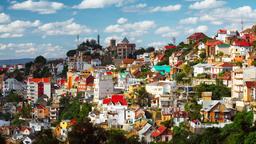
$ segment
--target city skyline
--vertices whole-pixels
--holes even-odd
[[[244,1],[238,0],[159,0],[100,0],[96,1],[92,0],[79,0],[75,1],[63,0],[56,1],[38,0],[19,0],[15,1],[11,0],[0,1],[0,59],[33,58],[38,55],[42,55],[49,58],[58,57],[64,57],[67,51],[76,47],[76,38],[78,34],[82,40],[94,38],[96,40],[98,33],[101,37],[101,44],[106,47],[110,39],[114,38],[119,41],[126,37],[132,42],[137,44],[137,47],[161,46],[172,41],[173,37],[177,38],[177,43],[184,40],[189,35],[195,32],[203,32],[209,36],[213,36],[219,28],[236,29],[241,31],[242,27],[242,20],[245,28],[254,24],[254,20],[256,17],[256,8],[253,4],[253,0]]]

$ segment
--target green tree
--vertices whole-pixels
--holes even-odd
[[[244,143],[245,144],[255,144],[256,142],[256,132],[250,132],[252,133],[248,133],[250,134],[245,138]]]
[[[180,72],[176,74],[174,78],[178,84],[179,83],[184,82],[184,79],[182,79],[186,77],[186,74],[184,72]]]
[[[70,50],[66,53],[67,57],[72,57],[76,54],[76,50]]]
[[[198,104],[196,100],[192,100],[191,102],[187,102],[185,105],[185,111],[189,113],[188,114],[190,120],[194,120],[201,119],[201,116],[200,111],[202,107],[200,104]]]
[[[231,92],[230,88],[229,88],[224,85],[220,83],[216,84],[218,85],[213,84],[207,85],[209,84],[202,83],[201,84],[195,87],[194,87],[197,97],[201,97],[201,93],[204,92],[212,92],[212,99],[214,100],[218,100],[222,98],[223,97],[229,97],[231,96]]]
[[[124,134],[124,132],[125,131],[112,129],[108,131],[107,132],[108,137],[107,144],[117,144],[126,143],[127,141],[127,140]]]
[[[0,142],[1,144],[5,144],[6,143],[5,139],[2,135],[1,133],[0,135]]]
[[[46,58],[43,57],[43,56],[39,56],[35,58],[34,63],[40,65],[45,65],[47,62]]]
[[[145,51],[148,53],[154,52],[155,50],[155,48],[153,47],[148,47]]]
[[[79,122],[84,121],[87,117],[89,113],[92,109],[92,106],[90,104],[86,103],[87,104],[83,104],[81,107],[81,111],[80,109],[78,120]]]
[[[134,95],[136,96],[135,103],[141,106],[149,106],[150,108],[150,96],[147,92],[145,88],[145,86],[143,86],[135,90]]]
[[[200,53],[199,56],[201,59],[205,59],[206,57],[206,53],[204,52],[202,53]]]
[[[54,137],[53,136],[51,129],[45,129],[39,133],[38,132],[35,136],[35,141],[34,139],[33,143],[40,144],[57,144],[60,142]]]
[[[256,61],[253,61],[252,64],[254,66],[256,66]]]
[[[161,124],[168,128],[169,128],[173,127],[174,123],[173,124],[173,119],[172,119],[165,121],[161,122]]]
[[[9,102],[17,102],[17,104],[20,100],[21,102],[21,97],[13,90],[11,91],[10,91],[8,95],[6,97],[6,101]]]
[[[88,121],[90,120],[86,120],[84,121],[79,123],[72,128],[72,130],[69,134],[69,143],[74,144],[101,144],[106,143],[107,139],[109,138],[106,131],[102,128],[95,126]]]

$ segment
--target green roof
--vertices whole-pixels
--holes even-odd
[[[153,67],[153,70],[159,72],[160,72],[161,75],[164,75],[166,73],[170,73],[171,69],[172,68],[168,65],[164,65],[160,66],[161,65],[157,65]]]
[[[231,46],[228,44],[221,44],[217,46],[220,48],[229,48]]]

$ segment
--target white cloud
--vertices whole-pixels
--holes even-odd
[[[167,38],[171,38],[179,36],[180,32],[176,29],[175,30],[170,28],[171,27],[165,26],[161,27],[159,27],[155,32],[155,34],[161,35],[162,37]]]
[[[241,26],[241,20],[243,20],[245,24],[253,24],[256,22],[254,21],[256,18],[256,9],[254,9],[249,6],[241,6],[243,7],[233,8],[222,8],[212,9],[211,12],[203,11],[200,13],[199,17],[200,21],[205,22],[210,22],[211,24],[218,25],[232,25],[232,27],[237,26],[238,26],[236,29]]]
[[[180,23],[181,24],[196,24],[198,22],[198,18],[196,17],[190,17],[180,20],[179,24]]]
[[[121,6],[127,3],[129,3],[133,1],[131,0],[84,0],[78,5],[74,6],[74,8],[83,9],[99,8],[102,8],[114,5],[115,6]]]
[[[157,49],[162,48],[166,43],[167,42],[159,41],[155,41],[157,42],[152,42],[147,45],[149,47],[155,47]]]
[[[223,6],[226,2],[221,0],[201,0],[203,1],[199,1],[194,3],[189,6],[190,9],[198,9],[196,10],[206,9],[215,8]]]
[[[151,6],[151,7],[144,3],[140,3],[140,4],[128,6],[123,8],[122,10],[125,12],[152,12],[150,13],[159,12],[169,12],[178,11],[180,10],[182,6],[179,4],[174,5],[160,6],[153,6],[155,7]]]
[[[147,4],[145,3],[139,3],[139,4],[128,6],[123,8],[122,10],[125,12],[133,12],[146,11],[147,9]]]
[[[163,6],[164,7],[159,6],[155,7],[150,10],[152,12],[169,12],[176,11],[180,10],[182,6],[179,4],[175,4],[177,5],[173,5]]]
[[[38,29],[35,31],[43,33],[45,37],[46,36],[49,35],[49,36],[60,35],[71,35],[86,34],[94,32],[95,31],[91,29],[84,25],[81,25],[74,22],[74,19],[69,19],[69,20],[61,22],[57,22],[47,23],[40,26],[39,25]]]
[[[21,58],[35,57],[39,55],[42,55],[48,58],[54,58],[61,57],[65,56],[65,52],[67,51],[64,51],[62,46],[56,45],[49,43],[42,44],[30,43],[0,43],[0,50],[6,54],[1,57],[1,59],[9,59],[10,57]]]
[[[4,13],[0,13],[0,23],[6,23],[10,21],[10,16]]]
[[[18,3],[14,3],[11,7],[11,9],[18,10],[26,10],[39,13],[40,14],[49,14],[56,13],[56,11],[61,9],[64,8],[64,4],[59,2],[51,2],[39,0],[40,1],[27,0],[26,1]]]
[[[123,24],[127,22],[129,20],[127,19],[122,17],[118,19],[117,22],[119,24]]]
[[[204,25],[201,25],[195,28],[191,28],[186,31],[188,34],[195,33],[196,32],[200,32],[204,33],[208,31],[208,26]]]
[[[1,25],[0,26],[0,38],[9,38],[18,37],[22,37],[25,31],[31,28],[36,27],[40,25],[40,21],[38,20],[37,20],[33,22],[29,21],[25,21],[17,20],[10,23]]]
[[[105,32],[110,33],[121,33],[123,37],[124,36],[137,37],[142,35],[148,32],[148,30],[149,30],[155,27],[156,25],[154,21],[149,21],[145,20],[147,21],[142,21],[131,23],[118,24],[110,25],[105,28]]]
[[[115,39],[117,43],[118,43],[122,41],[122,38],[121,37],[116,35],[111,35],[113,36],[109,36],[105,38],[104,42],[108,47],[110,45],[110,41],[111,39]]]

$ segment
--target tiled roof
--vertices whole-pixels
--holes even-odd
[[[226,62],[222,62],[224,63],[220,64],[221,67],[233,67],[233,64]]]
[[[241,47],[249,47],[252,45],[250,43],[245,40],[235,40],[233,44],[233,45]]]
[[[246,83],[246,87],[251,88],[256,88],[256,81],[247,81]]]
[[[151,133],[152,138],[153,137],[157,137],[161,135],[167,128],[165,126],[161,126],[156,130]]]
[[[114,94],[116,95],[112,95],[111,98],[106,98],[103,100],[103,104],[108,104],[113,103],[114,105],[120,103],[122,105],[127,105],[127,102],[125,98],[124,99],[124,95],[120,94]]]
[[[166,50],[171,49],[175,49],[177,47],[174,45],[168,45],[164,47]]]
[[[220,29],[219,31],[218,29],[218,34],[227,34],[227,30],[225,29]]]
[[[216,47],[214,46],[222,44],[224,43],[218,40],[208,40],[206,43],[207,46],[212,47]]]
[[[128,59],[123,59],[122,63],[125,64],[132,64],[134,61],[134,59],[130,59],[126,58]]]
[[[29,78],[30,83],[31,82],[38,83],[42,82],[45,83],[50,83],[50,78]]]
[[[203,33],[199,32],[197,33],[195,33],[189,36],[187,39],[194,40],[200,40],[206,37],[207,36]]]

